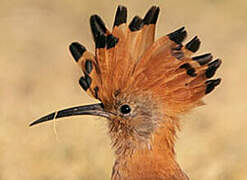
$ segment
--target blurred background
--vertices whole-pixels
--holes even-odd
[[[215,57],[223,58],[223,65],[218,71],[216,77],[223,77],[222,84],[211,94],[204,98],[207,105],[196,109],[182,120],[182,131],[178,133],[178,138],[176,146],[177,158],[181,166],[191,179],[209,180],[242,180],[247,179],[247,132],[246,113],[247,87],[246,83],[247,73],[247,61],[245,56],[247,49],[247,1],[241,0],[210,0],[164,1],[138,0],[134,1],[106,0],[102,1],[92,0],[88,1],[84,0],[0,0],[0,101],[0,180],[69,180],[105,180],[110,179],[114,158],[111,148],[104,119],[95,119],[89,116],[68,118],[52,123],[46,123],[31,128],[27,125],[32,121],[50,112],[67,107],[97,102],[86,95],[79,86],[78,81],[82,74],[68,51],[69,44],[73,41],[80,41],[92,52],[94,48],[89,25],[89,16],[96,13],[102,16],[106,24],[111,28],[117,4],[127,5],[129,21],[134,15],[143,15],[153,5],[160,5],[161,11],[158,22],[156,38],[164,35],[184,25],[187,27],[189,41],[195,34],[199,36],[202,42],[200,53],[212,52]],[[53,132],[55,126],[57,135]]]

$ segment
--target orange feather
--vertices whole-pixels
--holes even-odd
[[[221,64],[221,60],[211,61],[213,57],[210,53],[197,56],[192,56],[199,48],[201,43],[197,36],[183,46],[183,42],[188,34],[183,27],[156,40],[155,39],[155,27],[159,13],[159,7],[152,6],[143,18],[135,16],[129,24],[127,24],[127,8],[123,6],[119,6],[115,18],[114,25],[111,33],[107,28],[101,18],[97,15],[91,16],[90,21],[91,28],[95,44],[95,55],[87,51],[86,48],[79,43],[75,42],[70,45],[70,50],[74,58],[84,74],[79,81],[81,86],[88,94],[101,101],[101,103],[92,105],[71,108],[52,113],[35,121],[31,125],[67,116],[88,114],[104,117],[108,119],[109,134],[111,138],[116,159],[112,174],[112,180],[133,179],[155,179],[186,180],[189,179],[177,163],[175,159],[175,152],[174,147],[176,136],[176,130],[180,129],[178,116],[190,110],[195,107],[203,104],[202,97],[209,93],[220,83],[220,79],[211,79]]]

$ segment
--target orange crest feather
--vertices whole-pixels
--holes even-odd
[[[128,26],[126,23],[127,19],[127,9],[123,6],[119,6],[116,14],[112,33],[106,28],[104,23],[99,16],[95,15],[91,16],[90,21],[92,32],[96,46],[95,52],[95,56],[87,51],[83,46],[76,42],[71,44],[70,49],[73,56],[86,75],[80,79],[80,84],[87,93],[106,104],[111,102],[116,94],[123,92],[130,93],[140,91],[148,91],[162,100],[170,112],[184,112],[197,105],[202,104],[200,100],[204,95],[210,92],[220,83],[220,79],[210,80],[222,61],[218,59],[210,63],[212,56],[211,54],[205,54],[200,56],[190,57],[199,49],[200,41],[197,37],[194,38],[183,47],[182,43],[187,34],[183,27],[155,41],[155,26],[159,12],[159,8],[155,6],[151,7],[143,19],[137,16],[135,16]]]

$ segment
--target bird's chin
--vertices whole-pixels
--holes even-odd
[[[123,123],[118,123],[116,119],[112,121],[109,121],[109,134],[112,142],[112,146],[116,156],[118,157],[120,156],[131,155],[135,152],[141,149],[150,149],[151,145],[151,134],[147,133],[143,134],[134,130],[134,128],[129,127]]]

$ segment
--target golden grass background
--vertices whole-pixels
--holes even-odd
[[[216,76],[223,78],[222,84],[211,94],[204,99],[207,105],[194,110],[191,114],[182,121],[183,127],[176,144],[177,158],[180,164],[191,178],[197,180],[243,180],[247,179],[247,147],[246,96],[247,61],[246,57],[247,45],[247,2],[243,0],[210,0],[198,1],[194,0],[182,1],[143,1],[139,0],[133,1],[106,0],[102,1],[90,0],[66,0],[39,0],[0,0],[0,82],[0,180],[7,180],[98,180],[109,179],[114,158],[111,150],[104,119],[94,119],[90,116],[69,118],[56,122],[58,141],[53,130],[53,123],[47,123],[31,128],[27,126],[30,122],[51,111],[71,106],[97,102],[89,97],[80,88],[78,82],[81,72],[70,55],[68,47],[72,41],[78,40],[92,50],[94,47],[88,22],[90,15],[96,13],[102,16],[108,26],[111,27],[117,5],[122,4],[128,7],[129,19],[135,15],[143,15],[151,5],[159,5],[161,9],[157,27],[157,38],[185,24],[189,34],[188,40],[197,34],[203,42],[199,53],[212,52],[215,56],[223,58],[223,64]]]

